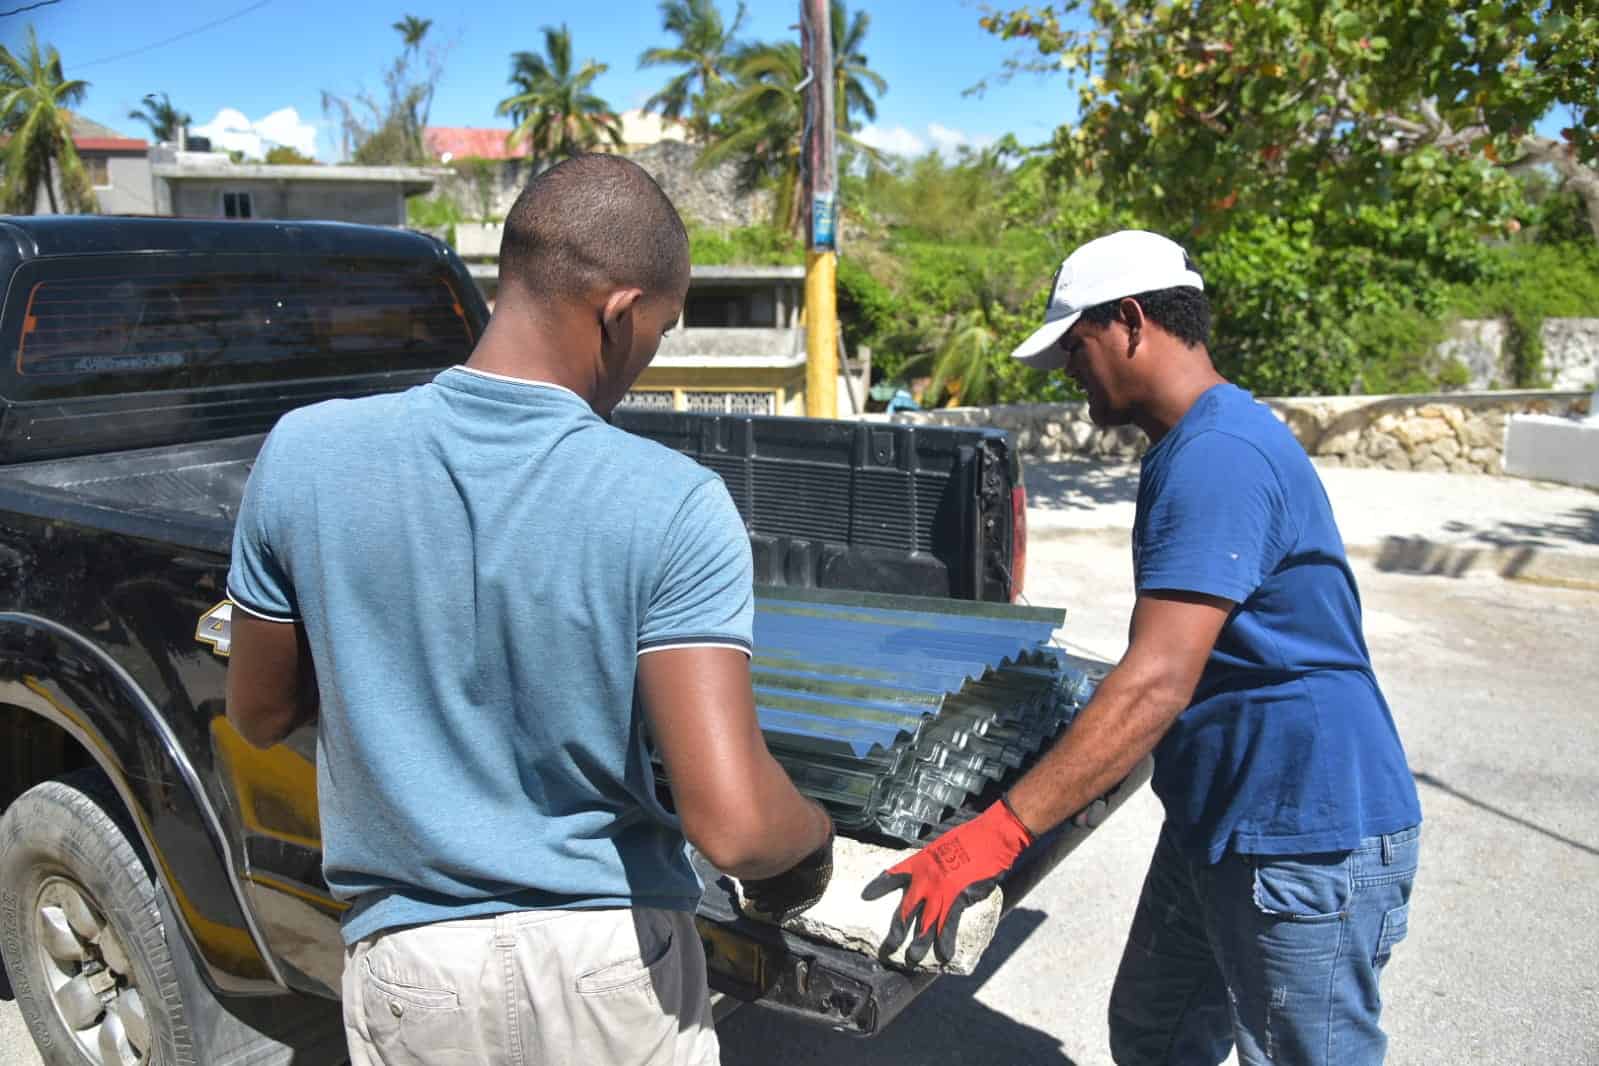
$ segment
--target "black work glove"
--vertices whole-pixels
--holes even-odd
[[[820,900],[832,876],[834,833],[830,830],[826,842],[785,872],[770,877],[741,881],[745,913],[752,917],[778,924],[808,909]]]

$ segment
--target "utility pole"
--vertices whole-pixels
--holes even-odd
[[[829,0],[801,0],[802,49],[809,71],[806,87],[806,138],[804,146],[804,196],[807,251],[805,297],[807,348],[806,381],[806,415],[817,418],[837,418],[838,342],[836,304],[836,266],[837,180],[835,150],[834,81]]]

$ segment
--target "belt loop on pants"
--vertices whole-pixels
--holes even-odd
[[[1381,839],[1382,841],[1382,865],[1391,865],[1393,861],[1393,851],[1392,838],[1391,834],[1383,834]]]

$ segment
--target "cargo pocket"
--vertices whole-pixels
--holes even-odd
[[[1326,923],[1340,921],[1347,911],[1352,890],[1345,852],[1324,856],[1277,857],[1263,856],[1254,859],[1253,901],[1259,912],[1268,918],[1299,923]]]
[[[453,989],[425,986],[379,974],[368,957],[362,960],[361,991],[368,1032],[372,1043],[387,1066],[420,1066],[424,1064],[464,1064],[477,1062],[470,1037],[470,1028],[463,1017],[458,994]]]
[[[1408,902],[1385,912],[1376,946],[1373,962],[1374,969],[1380,971],[1388,961],[1395,946],[1406,937],[1408,930],[1408,914],[1410,906]]]

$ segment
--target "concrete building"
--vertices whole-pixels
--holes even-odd
[[[126,137],[112,129],[71,112],[70,125],[74,146],[84,167],[101,213],[112,214],[153,214],[153,194],[148,155],[149,143],[142,139]],[[33,214],[50,214],[50,197],[41,187],[36,197]],[[59,174],[54,172],[54,191],[58,209],[64,209]]]
[[[447,171],[423,167],[235,164],[225,153],[180,152],[165,145],[151,151],[151,171],[154,187],[154,214],[195,218],[322,219],[388,226],[406,225],[406,198],[427,193]]]
[[[805,414],[806,340],[803,304],[804,268],[800,266],[695,266],[692,271],[682,323],[673,330],[624,402],[624,406],[647,409],[744,414],[797,415]],[[871,359],[867,351],[852,366],[852,382],[840,377],[837,393],[840,417],[854,414],[850,386],[864,406]],[[498,264],[479,262],[468,265],[492,306],[497,290]]]
[[[318,219],[396,226],[407,224],[406,198],[431,192],[436,182],[449,174],[448,170],[422,167],[284,166],[233,162],[225,152],[182,151],[169,144],[151,145],[74,114],[71,119],[74,144],[87,172],[101,213],[205,218]],[[50,212],[50,200],[42,188],[33,207],[36,215]],[[62,204],[57,176],[56,203]]]
[[[804,414],[806,346],[803,324],[803,266],[695,266],[693,270],[681,325],[667,336],[651,366],[645,370],[625,403],[635,407],[743,414]]]

